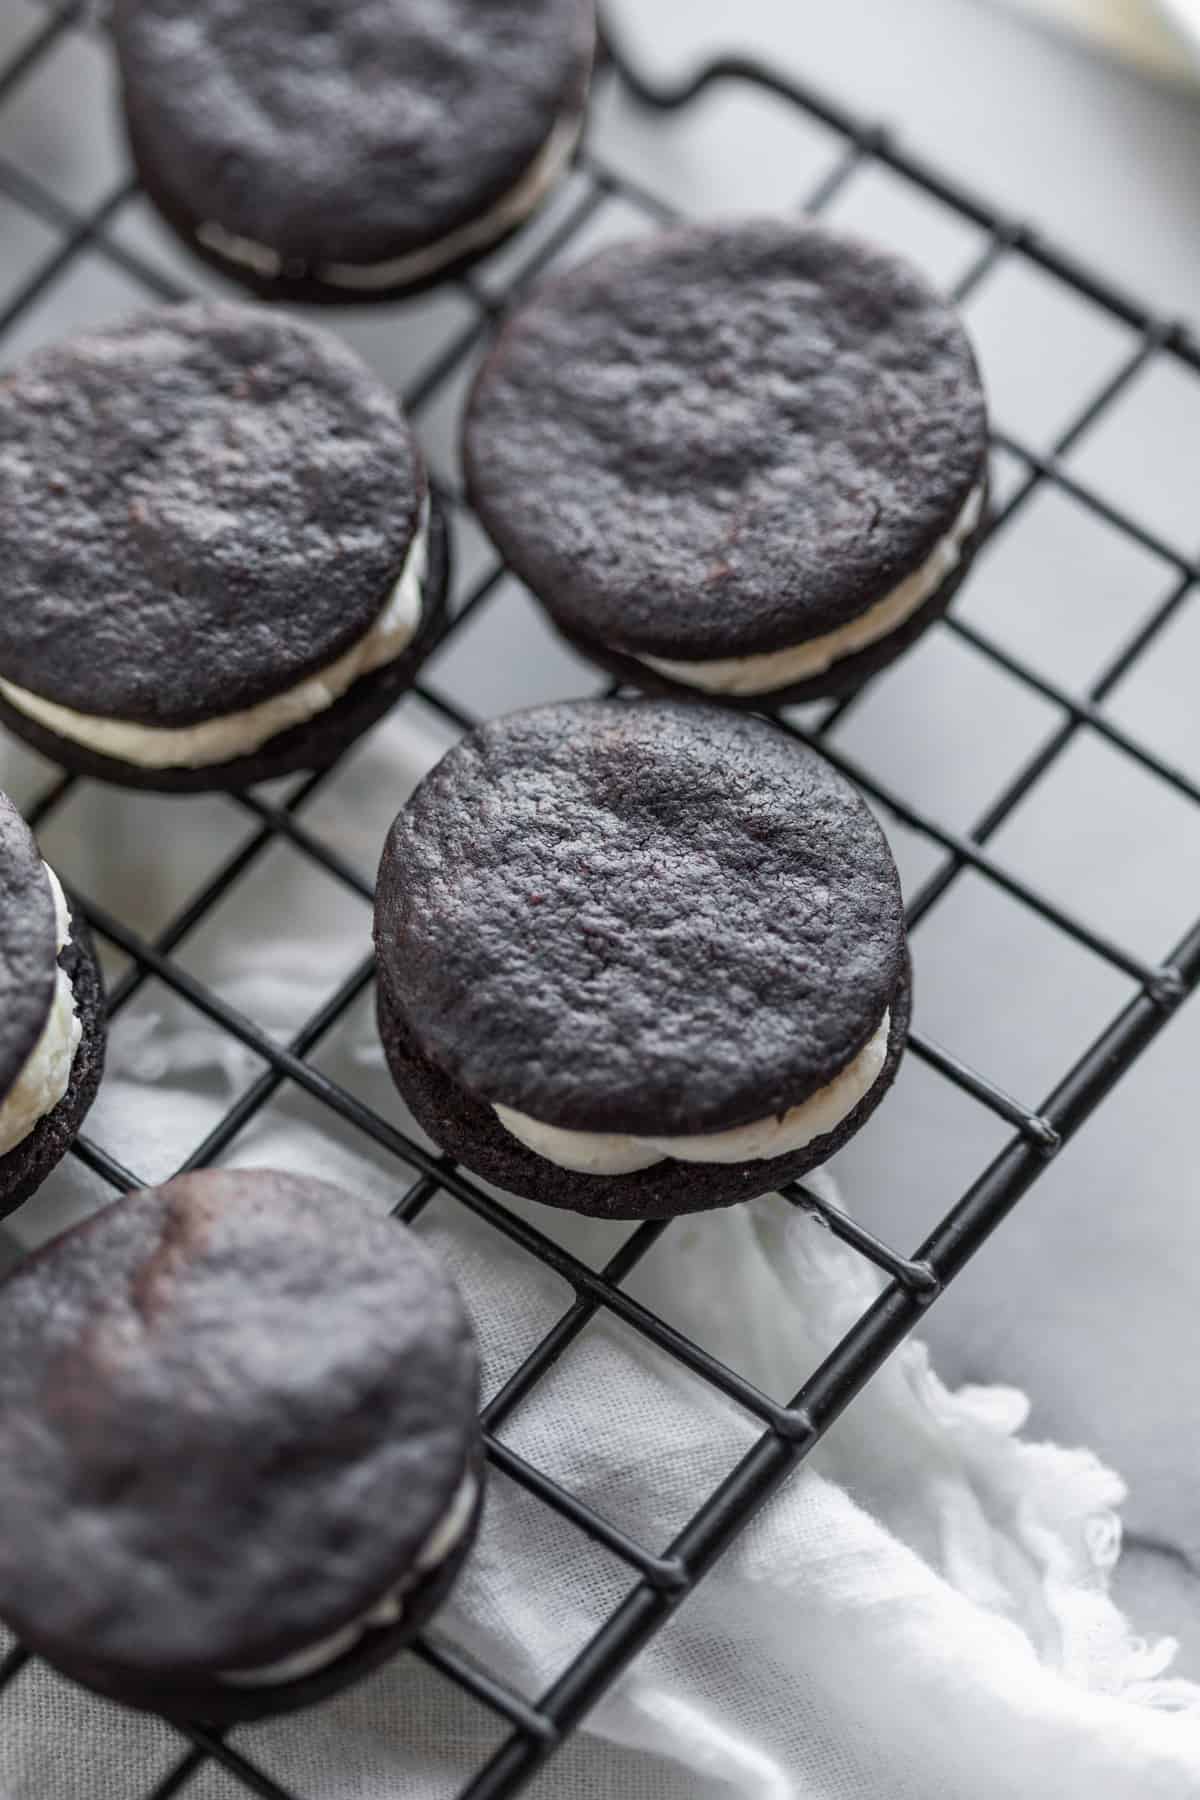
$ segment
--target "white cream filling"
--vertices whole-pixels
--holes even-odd
[[[49,1014],[38,1041],[0,1107],[0,1156],[8,1153],[27,1137],[38,1122],[58,1105],[67,1091],[74,1057],[82,1034],[82,1024],[76,1013],[72,983],[66,971],[59,967],[56,971],[55,988]],[[43,864],[52,893],[56,922],[56,956],[70,939],[71,922],[69,910],[58,879],[48,865]]]
[[[245,268],[266,279],[276,279],[283,271],[283,259],[279,252],[252,239],[230,231],[216,221],[204,221],[195,230],[196,241],[228,261]]]
[[[885,638],[911,617],[938,589],[960,561],[963,545],[978,526],[985,497],[982,483],[971,491],[953,527],[919,568],[879,602],[842,627],[798,645],[771,653],[698,662],[669,660],[642,654],[636,659],[678,682],[710,692],[740,695],[760,694],[823,674],[838,661]]]
[[[421,619],[423,585],[428,563],[429,503],[427,499],[405,565],[383,608],[367,634],[327,668],[290,689],[252,707],[183,728],[160,728],[76,712],[0,678],[0,692],[14,707],[58,735],[104,755],[145,768],[205,767],[253,752],[281,732],[305,722],[335,704],[360,677],[397,658],[411,642]]]
[[[424,279],[473,252],[485,249],[525,220],[534,211],[568,167],[582,131],[585,112],[580,108],[559,119],[542,147],[517,183],[492,208],[429,246],[381,262],[366,264],[331,262],[315,266],[314,277],[329,286],[367,293]],[[197,241],[229,261],[247,268],[262,278],[275,279],[286,272],[287,259],[276,249],[232,232],[216,221],[207,221],[195,228]]]
[[[650,1137],[574,1131],[547,1125],[500,1104],[493,1107],[503,1127],[531,1150],[557,1166],[583,1174],[614,1175],[632,1173],[668,1159],[699,1164],[725,1164],[768,1159],[791,1154],[836,1128],[873,1087],[886,1062],[890,1029],[890,1010],[864,1048],[828,1085],[783,1114],[713,1134]]]
[[[393,1625],[403,1618],[404,1596],[418,1576],[430,1573],[446,1560],[462,1539],[470,1523],[478,1495],[478,1481],[472,1472],[466,1473],[441,1520],[434,1527],[414,1559],[412,1574],[345,1627],[284,1659],[252,1669],[222,1672],[218,1679],[234,1685],[251,1687],[280,1685],[312,1674],[346,1653],[370,1630]]]

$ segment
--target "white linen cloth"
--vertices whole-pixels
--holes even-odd
[[[1011,1800],[1191,1800],[1200,1790],[1200,1688],[1169,1677],[1170,1643],[1141,1644],[1109,1597],[1123,1483],[1086,1451],[1023,1441],[1024,1399],[1005,1386],[946,1391],[913,1341],[881,1373],[540,1778],[535,1791],[576,1800]],[[505,1442],[655,1551],[661,1550],[756,1438],[754,1422],[621,1324],[599,1315],[503,1429]],[[752,1206],[675,1223],[628,1282],[633,1293],[776,1398],[787,1398],[872,1297],[876,1272],[817,1225],[772,1196]],[[409,1656],[320,1711],[234,1734],[235,1745],[305,1800],[417,1800],[454,1794],[504,1735],[494,1718],[414,1657]],[[492,1480],[482,1539],[436,1630],[533,1700],[556,1677],[631,1585],[630,1571],[505,1479]],[[283,1039],[369,947],[367,907],[287,852],[276,852],[179,952],[187,967]],[[148,1179],[166,1176],[260,1067],[247,1051],[155,983],[117,1021],[108,1080],[89,1124],[93,1138]],[[44,840],[64,878],[152,932],[228,846],[229,801],[169,802],[89,788]],[[180,1752],[167,1728],[108,1707],[34,1667],[0,1700],[0,1795],[42,1800],[148,1792]],[[454,1270],[472,1307],[492,1393],[571,1300],[559,1278],[443,1195],[418,1226]],[[388,816],[445,740],[404,713],[375,734],[304,816],[326,842],[369,871]],[[306,1169],[343,1182],[380,1210],[397,1198],[398,1165],[288,1086],[232,1145],[229,1162]],[[401,1119],[364,1000],[315,1056],[325,1071],[393,1118]],[[105,1187],[72,1159],[10,1227],[28,1244],[108,1198]],[[523,1215],[598,1267],[624,1232],[529,1205]],[[0,780],[24,798],[41,778],[23,752],[6,748]],[[211,1765],[186,1791],[207,1800],[245,1791]]]
[[[1195,61],[1167,22],[1172,0],[1000,0],[1004,3],[1063,26],[1153,74],[1191,83],[1198,76]]]

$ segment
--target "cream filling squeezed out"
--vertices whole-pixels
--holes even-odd
[[[960,562],[963,545],[977,528],[985,499],[982,483],[972,490],[950,532],[939,542],[923,565],[880,601],[842,627],[798,645],[775,652],[707,661],[676,661],[643,654],[635,659],[672,679],[707,692],[746,695],[769,692],[825,673],[834,663],[881,640],[900,627],[930,599]]]
[[[886,1062],[890,1030],[890,1010],[864,1048],[828,1085],[783,1114],[713,1134],[653,1137],[574,1131],[547,1125],[500,1104],[493,1108],[502,1125],[529,1149],[559,1167],[584,1174],[621,1175],[648,1168],[667,1159],[700,1164],[725,1164],[768,1159],[791,1154],[836,1128],[873,1087]]]
[[[28,1136],[38,1122],[56,1107],[67,1092],[73,1061],[82,1033],[82,1025],[76,1013],[72,983],[65,969],[56,969],[55,990],[47,1020],[38,1041],[0,1107],[0,1156],[8,1153]],[[71,918],[63,892],[54,872],[44,864],[54,903],[56,922],[56,955],[70,940]]]
[[[14,707],[59,736],[118,760],[151,769],[209,767],[252,752],[280,733],[311,718],[338,702],[359,678],[397,658],[411,642],[420,623],[423,587],[428,563],[429,503],[426,499],[405,565],[384,607],[367,634],[327,668],[290,689],[252,707],[183,728],[163,728],[79,713],[0,679],[0,692]]]
[[[446,1511],[417,1554],[410,1577],[380,1598],[372,1607],[337,1632],[278,1662],[245,1670],[222,1672],[217,1679],[238,1686],[272,1686],[298,1680],[332,1663],[354,1646],[368,1631],[398,1623],[404,1615],[404,1595],[417,1577],[431,1573],[453,1552],[468,1529],[478,1496],[478,1482],[473,1472],[466,1473]]]
[[[483,250],[529,217],[568,167],[582,131],[584,116],[582,109],[561,117],[520,180],[491,209],[429,246],[381,262],[366,264],[331,262],[317,265],[312,272],[317,280],[329,286],[368,293],[428,278],[472,252]],[[215,253],[265,279],[276,279],[287,272],[287,259],[276,249],[232,232],[216,221],[206,221],[195,229],[196,240]]]

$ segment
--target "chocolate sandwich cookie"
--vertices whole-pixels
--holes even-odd
[[[977,365],[955,310],[902,261],[879,249],[799,221],[766,218],[688,228],[611,250],[539,288],[505,325],[476,381],[465,424],[465,460],[471,500],[502,554],[572,643],[633,686],[709,693],[758,705],[850,692],[894,657],[948,605],[979,539],[986,508],[987,418]]]
[[[170,790],[235,789],[282,774],[325,767],[406,690],[441,621],[447,574],[446,536],[412,433],[392,396],[363,363],[332,335],[268,310],[227,303],[154,308],[123,323],[39,351],[0,381],[0,555],[5,571],[5,604],[0,614],[0,719],[44,753],[68,768],[123,785]]]
[[[129,140],[142,183],[169,223],[205,259],[262,295],[357,303],[430,285],[491,250],[530,216],[566,171],[580,135],[595,44],[593,0],[286,0],[114,0],[113,17]]]
[[[482,1492],[476,1350],[458,1292],[416,1236],[322,1182],[265,1171],[203,1171],[124,1198],[26,1260],[0,1290],[0,1616],[26,1644],[80,1683],[128,1705],[223,1725],[302,1707],[350,1685],[415,1635],[449,1588],[477,1530]]]
[[[32,1195],[70,1147],[95,1096],[104,1062],[105,1018],[102,984],[86,925],[72,911],[55,874],[43,861],[30,831],[11,801],[0,793],[0,1216],[10,1213]]]
[[[484,726],[461,741],[423,782],[391,828],[379,874],[376,909],[379,1027],[394,1081],[419,1123],[452,1156],[496,1185],[547,1203],[614,1218],[663,1217],[737,1202],[821,1164],[863,1125],[891,1083],[905,1042],[910,1007],[909,970],[898,876],[887,842],[863,801],[824,760],[763,719],[701,704],[660,701],[579,701],[522,712]]]

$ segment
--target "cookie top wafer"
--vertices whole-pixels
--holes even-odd
[[[428,488],[416,444],[393,396],[360,360],[330,334],[266,309],[212,302],[159,308],[35,353],[0,381],[0,553],[5,569],[5,605],[0,614],[0,678],[22,691],[86,716],[170,729],[190,726],[254,707],[327,668],[372,630],[402,573],[419,529]]]
[[[761,719],[688,703],[581,701],[539,708],[484,725],[451,750],[401,813],[387,841],[378,884],[376,936],[384,992],[422,1054],[472,1096],[575,1131],[659,1134],[714,1132],[787,1111],[829,1083],[875,1035],[900,985],[906,957],[898,876],[886,840],[864,803],[828,763]]]
[[[216,225],[234,250],[240,242],[303,270],[334,264],[369,266],[422,249],[470,225],[513,192],[563,117],[581,115],[596,36],[590,0],[253,0],[115,0],[114,23],[130,135],[160,205],[197,226]]]
[[[475,1453],[476,1356],[459,1297],[437,1263],[411,1234],[321,1182],[261,1170],[195,1173],[117,1202],[24,1263],[4,1284],[0,1331],[0,1616],[36,1649],[67,1667],[103,1672],[105,1686],[179,1683],[282,1659],[350,1623],[406,1574],[451,1504]]]
[[[568,634],[626,655],[701,662],[786,651],[847,626],[895,590],[953,536],[984,477],[987,417],[969,342],[953,309],[910,266],[883,250],[797,220],[759,219],[691,226],[610,250],[536,289],[504,327],[475,384],[465,425],[465,458],[471,499],[507,561]]]

